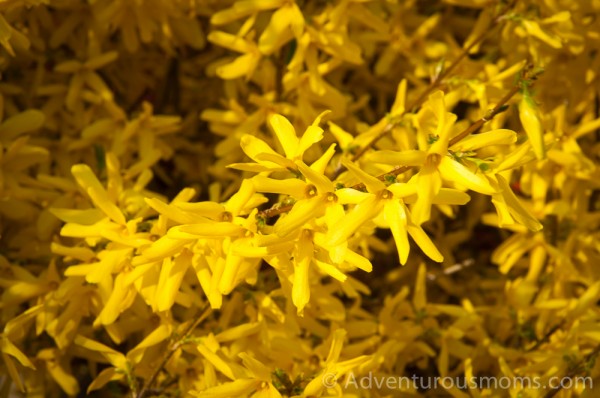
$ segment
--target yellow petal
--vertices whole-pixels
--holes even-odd
[[[395,199],[401,199],[417,195],[419,189],[419,185],[415,183],[408,184],[406,183],[395,183],[388,186],[387,189],[393,193]]]
[[[537,22],[529,20],[523,20],[522,23],[526,30],[530,35],[535,37],[552,47],[556,49],[562,48],[562,44],[560,39],[551,36],[541,28]]]
[[[220,343],[230,341],[234,341],[256,334],[262,330],[263,326],[263,322],[251,322],[232,327],[222,332],[215,336],[216,340]],[[242,354],[239,355],[242,357]]]
[[[491,224],[495,224],[499,227],[503,228],[508,227],[516,223],[509,210],[503,198],[499,195],[493,195],[492,202],[495,207],[497,215],[497,220],[490,220]],[[497,197],[500,196],[500,199]]]
[[[201,398],[227,398],[248,396],[252,392],[260,385],[261,381],[255,379],[246,378],[242,379],[239,379],[213,387],[212,387],[200,392],[192,391],[191,394]]]
[[[279,243],[271,244],[267,246],[252,246],[248,244],[236,244],[232,249],[231,253],[236,256],[244,257],[249,258],[262,258],[275,255],[291,250],[294,244],[292,241],[288,241]]]
[[[207,342],[202,342],[196,346],[198,350],[206,360],[227,377],[232,380],[236,380],[235,373],[232,365],[229,360],[224,359],[220,353],[215,352],[209,347]],[[211,397],[214,395],[209,395],[207,396]],[[229,397],[232,395],[228,395],[225,397]]]
[[[177,206],[170,205],[156,198],[144,198],[146,204],[159,213],[169,219],[178,223],[185,224],[189,224],[197,222],[201,222],[202,220],[176,207]]]
[[[512,216],[520,223],[533,231],[538,231],[542,229],[541,223],[525,209],[510,187],[508,183],[501,175],[497,174],[496,176],[500,187],[502,196]]]
[[[97,319],[97,323],[104,325],[109,325],[115,322],[124,309],[125,311],[124,304],[129,288],[124,283],[124,274],[121,273],[116,276],[111,294],[108,300],[104,305]]]
[[[355,189],[349,188],[341,188],[343,189],[336,190],[335,193],[338,198],[338,203],[343,204],[357,204],[363,201],[372,196],[372,194],[370,193],[359,191]]]
[[[121,372],[117,372],[115,368],[111,367],[105,369],[101,371],[95,379],[89,385],[87,390],[87,394],[93,391],[98,390],[102,388],[111,381],[122,380],[125,376],[125,374]]]
[[[346,330],[341,328],[337,328],[333,333],[332,340],[329,352],[326,359],[326,365],[331,365],[338,361],[339,357],[340,357],[344,342],[345,338],[347,334]]]
[[[383,164],[398,166],[419,166],[424,164],[427,155],[425,152],[417,150],[394,151],[388,150],[382,150],[367,154],[365,158],[370,161]]]
[[[192,253],[188,250],[184,250],[172,261],[170,259],[165,259],[160,273],[157,291],[158,296],[156,300],[157,308],[158,311],[165,311],[171,308],[175,301],[175,298],[179,290],[181,283],[191,261]]]
[[[409,254],[410,248],[406,227],[407,221],[406,212],[404,206],[397,200],[389,200],[384,206],[384,217],[392,232],[399,256],[399,260],[402,265],[405,265]]]
[[[305,197],[306,183],[298,179],[291,179],[279,180],[257,175],[251,179],[257,192],[285,194],[297,199],[301,199]]]
[[[339,270],[338,268],[331,264],[317,260],[315,260],[315,263],[320,270],[324,273],[341,282],[342,282],[346,281],[347,277],[344,273]]]
[[[545,159],[544,133],[538,109],[533,100],[529,95],[524,93],[518,107],[520,120],[532,146],[535,154],[538,159]]]
[[[354,137],[349,133],[344,130],[333,122],[328,122],[329,130],[339,144],[343,150],[347,150],[354,140]]]
[[[261,52],[266,55],[270,55],[278,49],[292,37],[292,33],[289,29],[296,16],[292,9],[292,5],[286,4],[273,13],[273,14],[269,23],[258,40],[258,47]]]
[[[443,257],[437,248],[433,243],[429,237],[420,226],[414,224],[409,222],[407,226],[407,230],[410,235],[417,244],[426,255],[434,261],[439,262],[443,262]]]
[[[67,395],[74,396],[78,394],[79,390],[79,385],[77,379],[70,373],[70,369],[65,369],[60,363],[52,362],[47,362],[47,367],[48,371],[52,377]]]
[[[286,215],[281,217],[276,223],[274,227],[274,232],[279,236],[283,237],[297,231],[312,219],[320,217],[325,211],[324,201],[322,197],[319,196],[308,199],[298,200],[293,206],[292,210]]]
[[[132,362],[137,363],[141,360],[145,349],[152,346],[156,345],[164,341],[170,337],[172,331],[170,325],[162,324],[155,329],[149,334],[135,347],[128,352],[127,356]]]
[[[496,191],[490,184],[485,176],[474,173],[461,164],[447,157],[443,157],[439,166],[439,170],[444,180],[454,182],[474,191],[484,194],[489,195],[496,193]]]
[[[311,164],[310,167],[311,169],[320,174],[325,174],[326,169],[335,152],[336,143],[330,145],[320,158]]]
[[[17,388],[20,392],[24,393],[26,392],[25,387],[22,380],[18,370],[12,358],[6,354],[2,353],[2,358],[6,366],[9,375],[11,379],[15,384]],[[0,41],[1,44],[1,38]],[[0,17],[1,19],[1,14]]]
[[[174,227],[171,229],[200,237],[206,238],[215,237],[235,236],[239,234],[243,231],[243,227],[227,222],[219,222],[215,223],[191,224]]]
[[[299,143],[299,141],[296,135],[294,128],[287,118],[278,114],[274,114],[269,117],[269,124],[276,135],[283,148],[287,158],[292,160],[296,154]]]
[[[227,24],[234,21],[248,16],[252,14],[256,10],[248,9],[241,11],[234,7],[226,9],[213,13],[210,20],[211,24],[217,26]]]
[[[372,263],[365,257],[351,250],[347,249],[344,254],[344,261],[366,272],[371,272],[373,268]]]
[[[390,112],[394,116],[398,115],[403,114],[405,110],[405,106],[407,87],[407,79],[402,79],[397,88],[396,96]]]
[[[263,162],[263,163],[268,162],[276,164],[281,168],[295,170],[295,164],[290,160],[278,154],[274,155],[266,153],[263,153],[256,156],[257,160]]]
[[[205,258],[198,255],[195,255],[193,259],[193,265],[197,278],[204,293],[209,301],[211,308],[216,309],[220,308],[222,304],[222,296],[217,289],[213,289],[218,285],[213,280],[212,274],[209,265]]]
[[[441,187],[442,182],[440,176],[440,174],[435,166],[431,165],[425,165],[417,175],[416,183],[419,187],[418,197],[411,210],[412,218],[417,225],[420,225],[430,219],[431,209],[433,199],[438,193]]]
[[[514,150],[509,154],[505,157],[495,170],[496,173],[517,168],[524,164],[529,162],[536,158],[530,153],[532,146],[531,141],[527,141]]]
[[[470,196],[463,192],[455,189],[447,188],[441,188],[437,195],[433,199],[433,204],[448,205],[464,205],[470,201]]]
[[[341,161],[344,166],[358,178],[360,182],[364,183],[367,189],[371,193],[378,193],[386,188],[385,184],[377,178],[366,173],[352,162],[342,157]]]
[[[236,193],[229,199],[225,205],[225,208],[232,214],[236,216],[242,213],[243,209],[248,205],[250,200],[254,196],[255,192],[254,186],[251,181],[244,179],[240,187]]]
[[[156,261],[162,261],[164,258],[169,257],[180,251],[182,247],[189,243],[185,240],[175,239],[168,236],[163,236],[156,241],[150,246],[141,252],[141,256],[136,257],[131,261],[134,266]]]
[[[20,364],[34,370],[36,369],[32,362],[30,361],[28,357],[23,354],[9,339],[2,335],[0,342],[1,343],[0,350],[2,353],[7,354],[13,357],[18,360]]]
[[[106,192],[102,187],[102,190],[98,190],[94,187],[88,187],[87,192],[95,206],[100,209],[112,220],[118,224],[125,225],[126,221],[125,217],[119,207],[110,201]]]
[[[249,43],[241,37],[224,32],[220,31],[211,31],[207,37],[208,41],[219,46],[241,53],[250,53],[253,49],[250,43]]]
[[[122,225],[125,225],[126,220],[120,209],[113,203],[109,200],[106,191],[89,166],[82,164],[72,166],[71,171],[77,182],[88,194],[96,206],[114,221]]]
[[[246,134],[242,136],[240,143],[242,149],[246,155],[256,162],[261,163],[256,157],[261,154],[266,153],[276,156],[280,156],[266,143],[262,140],[258,138],[251,135]],[[272,164],[272,166],[277,166],[276,164]]]
[[[231,62],[225,65],[219,66],[216,71],[217,75],[221,78],[225,80],[229,80],[238,78],[246,76],[248,78],[252,75],[257,65],[259,60],[255,54],[249,53],[240,56],[236,58]]]
[[[311,168],[307,166],[299,160],[296,164],[301,173],[305,176],[308,181],[316,186],[318,190],[321,194],[329,192],[333,192],[335,188],[334,185],[326,176],[315,171]]]
[[[182,41],[194,49],[199,50],[204,48],[206,44],[206,40],[202,28],[198,19],[191,17],[184,17],[182,18],[172,18],[169,25],[175,37]]]
[[[298,314],[302,315],[304,308],[310,300],[309,268],[313,255],[313,245],[312,240],[304,238],[304,233],[298,245],[298,253],[297,258],[294,262],[294,274],[292,292],[292,300],[297,309]]]
[[[119,369],[125,370],[127,368],[126,364],[127,362],[126,358],[122,353],[118,352],[107,346],[85,337],[81,335],[77,335],[74,340],[75,344],[80,346],[91,351],[97,352],[104,356],[112,365]]]
[[[218,285],[219,291],[221,294],[226,295],[230,293],[236,287],[236,282],[240,279],[238,274],[242,264],[244,258],[229,253],[225,260],[225,266]]]
[[[327,239],[329,246],[336,246],[348,240],[348,238],[352,235],[366,222],[373,219],[379,212],[383,204],[375,195],[370,195],[368,198],[357,205],[339,222],[337,228],[328,231]]]
[[[427,270],[425,264],[421,263],[419,266],[416,280],[415,285],[413,297],[413,304],[416,310],[423,310],[427,304],[426,284],[427,278]]]
[[[13,28],[12,28],[0,13],[0,43],[7,51],[11,56],[15,56],[14,50],[10,44],[10,40],[13,32]]]
[[[80,104],[81,98],[80,98],[84,83],[83,77],[79,72],[71,78],[65,100],[65,103],[68,110],[73,111],[75,110],[77,105]]]
[[[296,153],[295,157],[301,157],[307,149],[311,147],[314,144],[320,141],[323,137],[323,132],[324,130],[320,127],[310,125],[307,129],[304,134],[301,138]]]
[[[498,129],[487,132],[471,135],[467,137],[455,144],[450,148],[454,151],[471,151],[495,145],[507,145],[514,144],[517,140],[516,132],[506,129]]]
[[[38,129],[43,126],[45,119],[45,115],[43,112],[36,110],[27,110],[11,117],[4,121],[0,126],[0,136],[3,142],[8,142],[14,139],[21,134]]]
[[[104,53],[94,57],[85,62],[85,67],[89,69],[98,69],[114,61],[118,58],[118,51],[110,51],[105,53]]]

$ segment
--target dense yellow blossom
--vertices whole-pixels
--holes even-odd
[[[599,1],[409,0],[0,0],[0,396],[254,397],[259,398],[304,397],[595,397],[600,385],[600,267],[600,5]]]

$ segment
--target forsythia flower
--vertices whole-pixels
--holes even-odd
[[[0,388],[2,396],[244,397],[407,397],[594,397],[599,379],[600,301],[600,124],[598,78],[600,67],[600,2],[567,0],[495,1],[270,0],[0,0]]]

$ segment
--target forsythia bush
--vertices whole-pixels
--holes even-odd
[[[261,397],[596,397],[600,391],[600,251],[600,0],[1,0],[0,5],[0,396]],[[484,377],[538,378],[539,384],[520,382],[503,387],[478,384],[423,386],[413,376],[465,379]],[[415,383],[395,389],[385,385],[365,387],[351,381],[363,377],[412,377]],[[585,377],[589,383],[569,386],[551,384],[551,380]]]

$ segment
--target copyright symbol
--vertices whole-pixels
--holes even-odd
[[[334,388],[337,383],[337,377],[335,373],[325,373],[322,377],[322,383],[324,387],[329,388]]]

